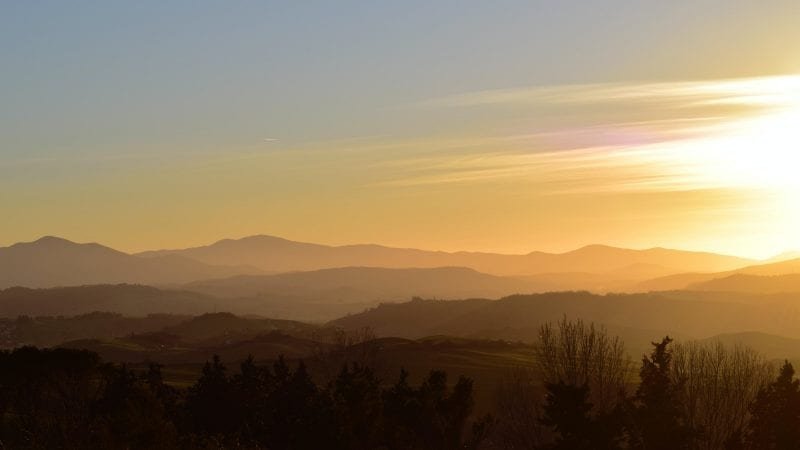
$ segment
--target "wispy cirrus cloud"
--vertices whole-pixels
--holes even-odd
[[[393,177],[377,184],[384,186],[414,186],[463,183],[483,183],[502,180],[525,184],[542,193],[606,192],[611,191],[662,191],[749,186],[776,182],[748,173],[748,168],[756,168],[762,173],[778,173],[778,183],[789,183],[791,178],[779,166],[799,162],[791,147],[799,141],[790,134],[791,121],[800,117],[800,75],[745,79],[658,83],[624,83],[537,87],[473,92],[429,100],[419,105],[426,108],[509,108],[518,116],[510,133],[483,140],[480,151],[473,148],[460,153],[439,154],[433,141],[427,156],[404,159]]]
[[[758,105],[770,107],[787,103],[785,93],[787,89],[800,89],[800,76],[776,76],[755,78],[651,83],[606,83],[528,87],[470,92],[432,99],[421,102],[417,105],[428,107],[464,107],[493,105],[534,104],[575,104],[608,103],[650,103],[671,107],[684,107],[715,105]]]

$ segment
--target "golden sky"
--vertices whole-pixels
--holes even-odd
[[[207,243],[221,237],[268,233],[301,240],[330,243],[378,242],[393,245],[449,250],[468,249],[522,253],[536,249],[559,251],[594,242],[635,247],[663,246],[701,249],[759,257],[800,246],[800,178],[797,173],[800,166],[800,76],[779,76],[691,82],[590,84],[473,92],[402,106],[408,110],[495,109],[502,118],[506,109],[514,109],[514,118],[466,130],[461,134],[403,138],[376,136],[285,146],[269,139],[254,148],[197,158],[143,156],[121,170],[60,181],[58,201],[45,202],[52,187],[45,179],[3,199],[16,213],[5,224],[27,229],[31,237],[57,229],[78,240],[106,240],[128,250]],[[566,115],[557,126],[538,119]]]
[[[1,7],[0,38],[13,44],[0,49],[6,68],[0,90],[0,246],[53,234],[77,241],[96,241],[127,251],[209,244],[219,239],[264,234],[327,244],[370,243],[430,249],[512,252],[563,251],[598,243],[637,248],[668,247],[764,257],[800,247],[800,137],[800,6],[795,0],[769,0],[736,5],[720,0],[653,2],[610,0],[603,2],[508,2],[503,9],[483,2],[412,2],[389,6],[341,5],[339,9],[247,3],[99,5],[46,2]]]

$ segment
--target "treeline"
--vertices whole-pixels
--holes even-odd
[[[689,450],[800,449],[800,381],[795,379],[793,366],[786,361],[777,373],[772,364],[750,349],[743,347],[727,348],[721,344],[675,343],[668,337],[654,343],[651,353],[643,357],[638,372],[626,355],[622,343],[594,326],[565,320],[557,324],[543,326],[535,350],[536,370],[515,372],[503,385],[497,396],[497,414],[489,441],[484,447],[503,449],[581,450],[598,449]]]
[[[237,373],[231,375],[218,357],[207,363],[195,384],[186,389],[178,389],[165,383],[159,365],[150,365],[149,370],[136,372],[122,366],[102,362],[96,354],[87,351],[25,347],[0,354],[0,448],[142,448],[164,448],[369,449],[449,449],[476,448],[488,430],[488,420],[474,423],[467,430],[474,403],[472,381],[462,376],[450,387],[445,372],[433,371],[417,386],[410,384],[407,373],[402,371],[396,383],[384,388],[370,368],[355,364],[345,365],[334,379],[322,386],[315,384],[302,362],[293,367],[281,358],[270,366],[256,365],[252,358],[242,362]]]
[[[179,448],[455,450],[466,449],[602,450],[606,449],[723,450],[800,449],[800,381],[795,379],[793,366],[786,361],[779,370],[751,349],[713,344],[675,343],[667,337],[655,344],[638,366],[629,359],[621,341],[590,325],[565,320],[541,327],[539,341],[534,347],[535,369],[513,371],[497,390],[493,415],[476,416],[472,380],[462,377],[449,384],[446,373],[434,370],[418,383],[411,383],[405,370],[392,382],[379,379],[368,364],[336,361],[341,370],[316,382],[303,363],[291,364],[282,358],[269,365],[256,364],[251,357],[231,371],[216,356],[206,364],[194,385],[180,389],[165,382],[159,364],[139,371],[101,361],[96,354],[81,350],[21,348],[0,353],[0,448]],[[362,338],[354,347],[364,347]]]

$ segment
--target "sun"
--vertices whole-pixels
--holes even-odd
[[[800,76],[790,76],[721,83],[708,89],[715,91],[724,90],[728,94],[722,100],[733,104],[749,106],[753,112],[723,120],[710,129],[708,135],[688,142],[673,151],[673,156],[684,162],[696,181],[710,187],[771,190],[796,198],[800,193]]]
[[[678,189],[723,191],[741,199],[736,211],[729,211],[741,220],[740,224],[731,224],[729,235],[720,237],[737,243],[729,251],[733,253],[767,256],[771,252],[800,247],[800,76],[788,76],[719,83],[707,88],[718,101],[741,106],[745,112],[721,118],[699,136],[685,141],[661,144],[649,154],[654,163],[668,171]]]

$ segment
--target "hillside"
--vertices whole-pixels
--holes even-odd
[[[385,304],[362,313],[335,320],[331,324],[347,328],[372,327],[381,336],[396,336],[414,338],[437,334],[469,337],[515,339],[530,342],[535,341],[540,323],[558,320],[564,316],[596,322],[628,340],[632,336],[656,338],[667,333],[682,338],[705,338],[719,334],[746,331],[755,331],[800,338],[800,305],[791,298],[770,296],[750,297],[750,301],[728,301],[719,298],[705,299],[706,293],[695,294],[690,292],[673,293],[596,295],[584,292],[562,292],[508,297],[496,301],[478,300],[450,301],[420,301],[397,304]]]
[[[207,313],[164,328],[160,331],[166,334],[176,336],[183,342],[210,345],[216,342],[248,339],[259,335],[277,332],[297,337],[310,338],[319,334],[320,326],[294,321],[236,316],[230,313],[224,312],[222,313]]]
[[[94,312],[71,317],[63,317],[41,316],[37,317],[23,316],[13,319],[0,319],[0,348],[13,348],[23,345],[32,345],[44,347],[57,345],[66,341],[92,338],[107,339],[135,334],[155,332],[191,319],[187,316],[161,314],[142,317],[129,317],[114,313],[102,312]]]
[[[727,346],[746,346],[759,352],[769,359],[780,360],[786,359],[795,360],[800,359],[800,339],[786,337],[757,332],[740,332],[717,335],[703,340],[706,342],[719,342]]]
[[[37,316],[73,316],[98,311],[112,312],[130,316],[143,316],[160,313],[196,315],[215,310],[221,302],[217,299],[192,292],[163,290],[139,285],[95,285],[88,286],[43,289],[11,288],[0,291],[0,317],[16,317],[20,315]]]
[[[232,268],[210,265],[177,255],[167,255],[154,258],[143,258],[131,255],[97,244],[80,244],[54,237],[45,237],[34,242],[14,244],[8,247],[0,248],[0,289],[15,286],[21,286],[35,288],[97,284],[135,283],[140,284],[174,284],[209,278],[222,277],[245,273],[257,273],[257,270],[236,264]]]
[[[222,298],[184,290],[161,289],[147,286],[146,285],[96,285],[41,289],[34,289],[17,287],[0,290],[0,317],[15,318],[20,315],[37,316],[71,316],[103,311],[139,317],[154,314],[197,315],[219,311],[227,311],[238,314],[321,322],[330,320],[347,314],[361,311],[378,303],[378,300],[360,301],[320,299],[313,296],[304,297],[287,294],[229,298]]]

